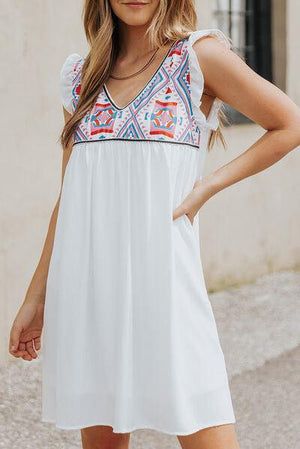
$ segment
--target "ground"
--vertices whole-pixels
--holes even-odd
[[[229,376],[233,403],[237,420],[236,426],[241,449],[296,449],[300,438],[299,426],[296,419],[300,416],[300,403],[298,395],[300,346],[299,306],[300,292],[300,272],[281,272],[260,277],[255,283],[214,293],[209,295],[214,311]],[[0,448],[11,449],[81,449],[79,431],[70,431],[57,429],[51,424],[39,422],[40,415],[41,369],[41,357],[29,363],[12,357],[8,364],[0,369]],[[131,434],[131,449],[176,449],[180,447],[175,436],[166,435],[155,431],[139,430]]]

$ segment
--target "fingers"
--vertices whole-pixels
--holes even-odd
[[[37,355],[33,347],[33,340],[31,340],[27,342],[20,342],[19,345],[18,351],[11,354],[15,356],[16,357],[21,357],[25,360],[30,361],[37,358]]]
[[[41,339],[40,337],[36,337],[35,339],[34,337],[34,345],[36,350],[40,350],[41,348]]]
[[[33,358],[27,351],[26,352],[22,357],[23,359],[27,361],[31,361]]]
[[[18,349],[19,345],[19,340],[22,329],[21,329],[15,325],[13,325],[10,333],[9,352],[13,355],[15,355]]]
[[[15,350],[11,349],[10,350],[11,355],[12,355],[17,358],[22,358],[29,361],[33,359],[32,358],[31,356],[28,352],[26,348],[26,344],[22,342],[20,342],[18,346]]]
[[[31,341],[26,342],[26,349],[28,353],[31,357],[35,359],[36,357],[37,359],[37,353],[36,353],[34,348],[33,345],[33,340],[29,340]]]
[[[13,325],[10,335],[9,352],[11,355],[17,358],[23,358],[24,360],[31,361],[32,359],[37,357],[37,355],[33,347],[33,341],[31,340],[25,343],[24,342],[20,342],[20,336],[22,329],[15,325]]]
[[[10,354],[17,358],[23,358],[24,360],[28,360],[29,358],[29,356],[31,361],[31,357],[26,350],[19,350],[18,348],[14,350],[11,349],[9,350]]]

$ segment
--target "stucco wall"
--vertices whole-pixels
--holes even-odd
[[[65,57],[72,52],[84,53],[86,49],[80,18],[82,1],[71,0],[60,3],[42,0],[25,1],[7,0],[0,0],[1,77],[0,90],[2,106],[1,111],[1,159],[0,168],[1,196],[0,209],[1,213],[0,294],[0,360],[6,356],[10,326],[18,307],[22,303],[28,285],[40,256],[51,213],[59,193],[61,174],[61,150],[57,142],[63,123],[63,117],[58,85],[60,67]]]
[[[300,267],[300,242],[299,235],[300,213],[299,206],[300,190],[299,181],[300,153],[298,148],[271,167],[251,177],[245,179],[218,193],[207,202],[199,212],[200,216],[201,252],[208,289],[217,289],[225,286],[250,281],[258,275],[287,268]],[[233,159],[257,140],[265,131],[257,125],[248,124],[231,127],[225,130],[224,133],[228,146],[226,151],[221,148],[215,148],[208,154],[205,169],[205,174],[210,172]]]
[[[0,325],[0,359],[8,358],[7,349],[10,326],[19,306],[22,302],[28,285],[40,256],[51,213],[58,196],[61,176],[61,151],[57,142],[63,123],[63,119],[58,87],[59,71],[65,57],[72,52],[86,54],[86,47],[80,18],[82,1],[69,0],[59,4],[45,0],[19,1],[1,0],[0,30],[2,42],[6,44],[1,46],[2,78],[0,89],[2,104],[1,125],[2,129],[0,174],[1,178],[1,245],[0,264],[1,268]],[[258,175],[220,192],[206,204],[200,212],[201,251],[208,288],[219,288],[227,284],[246,281],[265,272],[299,265],[300,253],[298,234],[300,214],[297,204],[299,197],[299,152],[294,152],[275,166]],[[263,131],[255,125],[245,125],[225,130],[229,147],[227,152],[217,148],[208,156],[205,172],[209,172],[238,154],[255,140]],[[300,101],[299,88],[297,81],[298,72],[299,50],[297,23],[297,1],[290,2],[288,15],[290,22],[288,59],[289,63],[288,84],[290,94]],[[209,9],[200,15],[202,28],[209,26]]]

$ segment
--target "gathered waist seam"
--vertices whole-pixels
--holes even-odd
[[[118,141],[118,140],[131,142],[132,141],[150,142],[169,143],[178,145],[182,145],[186,146],[187,145],[196,149],[197,150],[199,150],[199,146],[197,145],[185,142],[171,141],[161,140],[155,139],[151,139],[129,138],[131,139],[125,138],[119,138],[116,137],[112,138],[99,139],[91,140],[83,140],[77,141],[73,143],[73,146],[82,143],[93,143],[98,142],[98,143],[106,141],[111,141],[115,140]]]

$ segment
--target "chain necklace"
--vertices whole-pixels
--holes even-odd
[[[132,77],[136,76],[145,70],[151,64],[154,59],[156,54],[159,49],[159,46],[155,51],[154,53],[145,65],[139,70],[130,75],[123,77],[118,76],[110,74],[110,76],[111,78],[120,80],[132,78]]]

